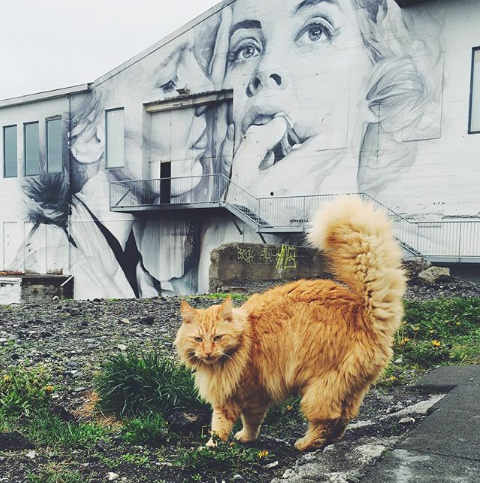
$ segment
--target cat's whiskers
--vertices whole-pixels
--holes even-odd
[[[221,352],[221,355],[226,357],[233,361],[235,364],[236,362],[234,358],[233,358],[229,355],[223,352]]]
[[[198,358],[196,354],[193,354],[193,355],[186,359],[184,363],[185,363],[194,358],[195,358],[199,359]]]

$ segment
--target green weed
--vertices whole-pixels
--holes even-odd
[[[157,414],[150,414],[144,417],[125,421],[123,426],[122,439],[126,442],[132,444],[147,444],[156,445],[166,440],[167,430],[166,422],[162,416]]]
[[[63,468],[58,465],[48,465],[48,466],[35,473],[31,473],[27,475],[27,482],[30,483],[88,483],[92,480],[88,476],[82,475],[77,471],[73,471]]]
[[[479,320],[480,298],[452,299],[439,299],[424,301],[405,301],[405,315],[399,331],[395,336],[393,361],[399,360],[397,364],[391,363],[386,370],[380,381],[381,386],[400,385],[406,383],[413,373],[422,373],[439,364],[475,364],[479,363],[480,324]]]
[[[65,422],[56,415],[52,414],[47,410],[37,412],[33,418],[28,421],[24,429],[25,433],[38,445],[69,449],[72,448],[81,448],[86,449],[93,448],[100,439],[105,439],[107,434],[106,429],[94,423],[72,422]]]
[[[29,417],[38,409],[47,407],[54,388],[50,383],[50,376],[44,367],[39,367],[27,368],[23,366],[11,367],[7,372],[0,375],[0,421],[10,419],[16,419],[24,417]]]
[[[237,468],[241,465],[246,463],[257,464],[274,456],[267,451],[261,451],[238,444],[234,443],[227,443],[217,440],[217,448],[211,448],[204,446],[199,447],[193,450],[181,450],[179,455],[173,465],[193,472],[197,471],[216,470],[229,470]]]
[[[96,381],[96,385],[100,400],[99,406],[103,411],[123,417],[132,417],[149,414],[159,414],[165,416],[180,408],[205,408],[205,404],[200,399],[194,384],[192,374],[183,366],[178,365],[171,358],[161,357],[156,353],[152,351],[141,353],[132,352],[111,356],[104,365],[101,372]]]

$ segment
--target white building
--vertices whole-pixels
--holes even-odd
[[[421,2],[411,0],[226,0],[137,56],[89,84],[0,101],[0,152],[3,160],[0,169],[0,263],[4,270],[45,273],[58,272],[74,274],[76,298],[152,296],[157,294],[206,292],[211,249],[227,241],[302,243],[305,224],[313,210],[331,194],[363,193],[392,210],[395,232],[408,251],[442,262],[479,262],[479,4],[476,0]]]

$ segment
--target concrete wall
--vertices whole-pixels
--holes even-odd
[[[323,255],[317,250],[305,247],[280,244],[228,243],[214,249],[211,254],[211,263],[209,273],[209,292],[220,292],[232,287],[241,285],[246,281],[251,282],[280,280],[278,281],[295,280],[305,278],[321,278],[327,274],[326,260]]]
[[[12,276],[0,277],[0,304],[8,304],[25,302],[27,303],[51,301],[53,297],[66,298],[73,298],[73,278],[66,276],[56,275],[22,275],[20,276]]]
[[[396,211],[416,220],[479,218],[479,134],[468,134],[468,121],[472,48],[479,45],[479,3],[474,0],[430,2],[401,10],[392,0],[340,0],[336,2],[300,2],[296,0],[226,0],[183,28],[92,83],[90,93],[0,108],[0,126],[23,123],[59,114],[65,119],[67,146],[62,177],[22,177],[22,129],[18,138],[19,177],[0,180],[3,268],[43,273],[51,271],[75,274],[75,298],[153,296],[159,294],[183,294],[209,291],[210,252],[225,242],[259,242],[259,236],[251,228],[222,215],[182,214],[173,217],[143,216],[109,212],[109,181],[160,178],[162,167],[169,163],[172,177],[222,174],[269,206],[273,196],[365,192]],[[123,108],[125,130],[123,167],[112,169],[105,165],[106,110]],[[213,185],[206,176],[188,185],[178,180],[172,182],[171,202],[208,201],[216,196]],[[279,220],[288,222],[304,216],[292,201],[272,214]],[[303,238],[286,235],[266,235],[266,242],[300,245]],[[242,203],[240,192],[226,182],[219,188],[232,203]],[[152,201],[161,196],[154,184],[149,195]],[[199,103],[207,93],[212,98],[210,103]]]

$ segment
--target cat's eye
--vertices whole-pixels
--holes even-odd
[[[219,341],[221,340],[223,336],[222,335],[218,335],[214,337],[213,340],[215,342]]]
[[[195,342],[202,342],[203,339],[200,337],[194,337]]]

